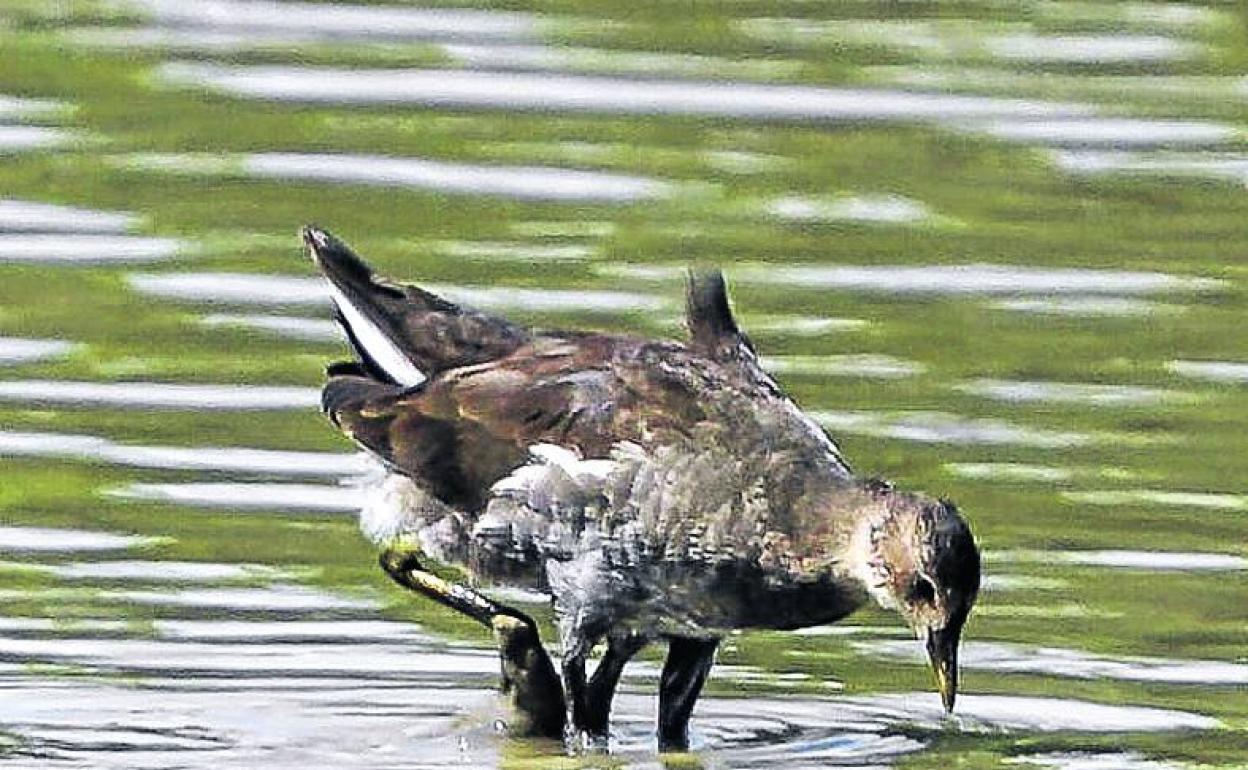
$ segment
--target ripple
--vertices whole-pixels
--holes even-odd
[[[1037,121],[1027,120],[1002,120],[967,126],[971,130],[1007,141],[1062,147],[1106,147],[1129,148],[1181,146],[1196,147],[1224,144],[1240,139],[1243,132],[1232,126],[1214,122],[1120,118],[1081,118]]]
[[[1013,403],[1042,402],[1076,404],[1109,407],[1125,407],[1150,405],[1191,399],[1191,394],[1155,388],[1102,384],[980,379],[952,386],[958,391],[991,399]]]
[[[228,746],[228,740],[193,734],[185,735],[178,729],[147,729],[112,725],[94,729],[63,725],[30,725],[24,732],[23,737],[27,745],[24,752],[53,758],[60,754],[64,746],[76,746],[90,751],[129,757],[133,761],[144,753],[174,753],[204,751],[218,751]]]
[[[1086,75],[1024,69],[1004,69],[987,66],[937,66],[925,65],[884,65],[865,68],[874,80],[886,84],[913,88],[966,90],[1013,95],[1059,93],[1068,98],[1077,98],[1102,102],[1120,102],[1125,99],[1160,101],[1171,107],[1177,103],[1206,102],[1225,102],[1241,96],[1238,78],[1226,75],[1098,74],[1093,78]]]
[[[0,337],[0,365],[29,363],[62,357],[69,354],[76,346],[72,343],[61,340],[47,340],[6,337]]]
[[[304,640],[289,643],[252,641],[245,643],[117,639],[47,638],[43,639],[0,639],[0,658],[28,662],[70,662],[87,667],[170,676],[243,674],[292,674],[309,673],[327,677],[354,675],[382,679],[438,679],[460,681],[465,677],[479,681],[498,674],[498,658],[492,651],[431,652],[413,645],[369,643],[334,644]]]
[[[316,39],[337,42],[355,40],[426,40],[430,39],[499,40],[529,39],[538,33],[538,21],[530,14],[462,9],[417,8],[379,5],[334,5],[300,2],[271,2],[264,0],[197,0],[193,4],[175,0],[123,0],[126,4],[141,11],[152,21],[175,30],[194,29],[233,31],[247,36],[259,34],[299,35],[301,40]]]
[[[0,119],[24,118],[58,112],[66,108],[65,103],[47,99],[34,99],[0,94]]]
[[[274,580],[289,576],[289,572],[271,566],[254,564],[232,564],[204,562],[120,560],[122,561],[82,562],[55,565],[37,564],[0,563],[0,566],[16,566],[22,569],[42,572],[65,580],[85,580],[207,583],[246,580]]]
[[[291,316],[259,314],[228,314],[222,313],[206,315],[199,320],[207,326],[244,329],[254,331],[267,332],[290,339],[320,342],[334,342],[343,340],[343,335],[338,324],[329,320],[306,318]]]
[[[376,466],[362,454],[271,450],[235,447],[177,447],[128,445],[89,435],[0,431],[0,456],[50,457],[97,461],[133,467],[296,476],[346,476],[367,473]]]
[[[763,356],[759,362],[768,372],[778,375],[805,376],[835,376],[886,379],[901,379],[916,376],[924,372],[927,368],[920,363],[885,355],[870,354],[818,356],[811,355]]]
[[[1062,295],[1145,295],[1169,292],[1209,292],[1226,286],[1222,280],[1152,272],[1073,268],[1049,268],[988,264],[933,265],[923,266],[897,265],[815,265],[736,263],[728,272],[735,283],[901,294],[994,295]],[[683,275],[683,265],[619,265],[600,268],[603,273],[644,280],[669,280]]]
[[[1046,622],[1055,619],[1120,619],[1126,616],[1124,612],[1094,609],[1083,603],[1060,603],[1049,602],[1042,604],[1025,605],[1021,604],[987,604],[976,609],[977,615],[990,618],[1031,619]]]
[[[160,539],[126,534],[80,530],[9,526],[0,526],[0,552],[76,552],[121,550],[165,542]]]
[[[886,413],[863,411],[821,411],[812,413],[812,417],[830,430],[926,443],[938,443],[980,445],[1013,445],[1049,448],[1064,448],[1081,446],[1108,439],[1103,436],[1084,433],[1027,428],[999,420],[966,418],[957,415],[935,412],[914,412]]]
[[[1125,733],[1215,729],[1223,726],[1217,719],[1194,713],[1158,708],[1101,704],[1071,699],[973,695],[959,695],[955,721],[961,731],[972,732],[1010,730],[1049,732]],[[892,714],[935,729],[947,723],[939,698],[932,693],[897,695],[845,700],[865,702],[885,711],[896,709]]]
[[[149,26],[145,27],[88,26],[67,28],[61,33],[66,42],[75,46],[110,49],[147,49],[185,53],[216,53],[273,49],[280,50],[306,44],[332,44],[333,40],[327,35],[312,31],[282,31],[253,29],[249,30],[214,27]]]
[[[232,641],[241,642],[262,640],[296,642],[312,640],[347,642],[395,642],[428,643],[433,641],[412,624],[380,620],[292,620],[275,621],[201,620],[170,619],[152,621],[153,628],[159,637],[172,640],[218,641]]]
[[[495,262],[552,263],[578,262],[590,259],[595,255],[595,248],[589,245],[564,243],[550,244],[519,242],[473,241],[443,241],[428,244],[429,248],[440,255],[465,259]]]
[[[203,384],[179,384],[144,382],[101,382],[38,380],[0,380],[0,400],[46,404],[83,405],[141,409],[240,410],[301,410],[319,408],[320,400],[319,390],[313,388]]]
[[[960,665],[968,669],[1045,675],[1081,679],[1101,679],[1170,684],[1227,686],[1248,684],[1248,664],[1206,660],[1188,660],[1125,656],[1115,657],[1096,655],[1077,650],[1026,646],[1013,644],[986,642],[966,642],[961,645],[959,657]],[[875,640],[871,642],[850,642],[859,652],[876,656],[902,659],[915,663],[926,663],[925,653],[917,642],[910,640]]]
[[[667,197],[675,192],[675,186],[667,182],[636,176],[550,167],[487,165],[446,162],[420,158],[367,155],[289,153],[258,153],[244,156],[182,155],[154,154],[129,156],[124,160],[127,166],[145,171],[200,175],[243,176],[256,178],[367,185],[428,190],[452,194],[492,196],[534,201],[624,203]]]
[[[996,592],[1023,591],[1031,590],[1038,591],[1051,591],[1058,590],[1068,587],[1068,581],[1060,579],[1023,575],[997,574],[993,575],[985,575],[981,582],[981,590]]]
[[[1152,571],[1203,571],[1248,570],[1248,558],[1239,555],[1214,553],[1116,550],[1063,551],[1044,550],[989,551],[989,558],[998,561],[1049,564],[1066,564]]]
[[[793,77],[801,73],[802,62],[790,59],[729,58],[704,55],[649,51],[639,51],[571,46],[468,44],[439,44],[441,53],[456,64],[464,67],[493,70],[518,70],[548,72],[568,71],[607,74],[723,79],[733,77],[762,80]]]
[[[113,212],[13,199],[0,199],[0,232],[48,232],[71,233],[122,234],[137,226],[140,220],[136,215],[125,212]]]
[[[508,227],[509,231],[518,236],[533,238],[609,238],[617,232],[618,228],[615,222],[605,220],[583,219],[574,220],[523,220],[510,223]]]
[[[387,679],[309,678],[301,671],[267,679],[242,670],[225,682],[188,675],[123,684],[81,680],[35,681],[8,688],[12,702],[5,724],[16,736],[29,737],[47,729],[118,731],[222,742],[220,751],[177,753],[179,767],[261,766],[288,767],[316,765],[349,768],[394,766],[396,757],[419,756],[418,768],[463,767],[469,770],[498,767],[501,739],[485,726],[498,709],[497,696],[488,690],[458,686],[410,685]],[[967,695],[960,703],[958,726],[950,727],[936,698],[925,693],[853,698],[702,698],[692,726],[695,750],[716,766],[730,769],[843,767],[880,768],[925,746],[913,730],[1131,732],[1215,728],[1217,721],[1181,711],[1100,705],[1075,700]],[[653,697],[624,694],[617,699],[612,762],[633,770],[653,768]],[[60,743],[61,756],[98,767],[134,767],[136,752],[110,752],[93,739]],[[497,663],[484,654],[480,659],[494,676]]]
[[[158,72],[165,81],[178,85],[202,87],[246,98],[345,104],[418,104],[432,106],[651,115],[662,114],[713,116],[768,120],[825,121],[926,121],[1002,116],[1041,116],[1083,114],[1090,108],[1082,105],[898,91],[663,80],[636,80],[602,77],[425,69],[372,70],[273,66],[232,66],[186,63],[165,64]]]
[[[1149,759],[1143,755],[1133,752],[1057,752],[1016,756],[1005,760],[1007,764],[1054,768],[1058,770],[1184,770],[1184,766],[1156,760]]]
[[[883,636],[891,635],[908,637],[909,633],[906,629],[893,627],[877,626],[860,626],[849,624],[838,623],[828,625],[812,626],[796,629],[787,633],[796,636],[847,636],[860,635]],[[804,651],[789,651],[794,654]]]
[[[1206,49],[1203,45],[1170,37],[1151,35],[1057,35],[1012,34],[985,39],[985,46],[992,55],[1006,60],[1061,64],[1142,64],[1190,59],[1203,53]]]
[[[160,261],[174,256],[186,249],[182,242],[168,238],[72,233],[44,234],[0,234],[0,262],[71,264],[88,264]]]
[[[294,585],[277,585],[264,588],[205,588],[170,590],[108,590],[91,592],[90,597],[96,601],[194,609],[226,610],[232,612],[315,612],[357,610],[375,610],[378,605],[374,600],[333,595],[322,591]],[[67,598],[81,598],[83,594],[79,588],[62,594]],[[39,591],[39,597],[54,597],[59,595],[50,590]]]
[[[18,152],[45,149],[64,145],[69,143],[75,136],[71,133],[60,129],[38,126],[26,126],[0,125],[0,153]]]
[[[870,326],[870,322],[864,319],[790,315],[746,315],[741,324],[751,333],[766,333],[799,336],[821,336],[827,334],[862,330]],[[683,324],[683,318],[677,322]]]
[[[1053,162],[1062,170],[1072,174],[1091,175],[1119,174],[1137,176],[1151,176],[1167,178],[1210,178],[1242,183],[1248,179],[1248,155],[1237,153],[1155,152],[1075,150],[1060,150],[1052,153]]]
[[[948,463],[943,466],[945,470],[959,477],[980,480],[1045,483],[1059,483],[1072,480],[1075,476],[1075,471],[1066,468],[1018,463],[995,462],[993,463]]]
[[[1182,306],[1125,297],[1091,296],[1070,296],[1066,297],[1042,297],[1002,300],[991,304],[995,309],[1032,314],[1100,318],[1128,318],[1178,314],[1187,310]]]
[[[371,768],[382,766],[426,770],[439,767],[485,770],[499,766],[498,739],[484,726],[468,731],[457,726],[467,717],[493,703],[494,696],[484,690],[406,687],[391,695],[377,683],[324,684],[307,693],[273,681],[261,688],[230,692],[203,680],[163,680],[157,685],[66,682],[33,684],[15,691],[22,707],[6,714],[6,727],[23,739],[29,753],[45,767],[59,760],[74,766],[112,770],[142,768],[300,767]],[[166,751],[109,750],[137,730],[166,738],[175,745]],[[196,738],[218,741],[215,750],[189,751],[179,738],[194,726]],[[186,682],[198,687],[193,691],[179,691],[176,687]],[[60,739],[48,742],[36,739],[51,733]],[[101,742],[101,734],[118,738]]]
[[[140,293],[171,300],[267,306],[302,306],[329,307],[330,293],[327,285],[322,279],[266,275],[226,273],[164,273],[160,274],[134,274],[127,277],[131,287]],[[667,300],[659,296],[612,291],[539,289],[494,286],[486,287],[421,283],[421,287],[449,300],[488,310],[507,311],[612,313],[662,310],[668,306]]]
[[[1189,378],[1222,383],[1237,383],[1248,382],[1248,363],[1216,361],[1204,361],[1174,360],[1167,363],[1167,369],[1175,374]]]
[[[107,494],[121,498],[214,508],[340,512],[354,512],[359,510],[364,498],[359,489],[352,487],[310,484],[280,483],[170,483],[166,484],[136,483],[121,488],[108,490]]]
[[[116,633],[132,629],[130,622],[125,620],[105,620],[95,619],[35,617],[0,617],[0,631],[7,633],[47,633],[56,632],[81,634],[86,633]]]
[[[852,45],[903,51],[932,60],[981,60],[988,57],[1011,62],[1039,64],[1147,64],[1185,59],[1200,55],[1206,48],[1198,43],[1161,35],[1095,34],[1053,35],[1036,31],[1036,25],[995,21],[990,24],[972,19],[845,19],[827,20],[763,17],[738,22],[740,32],[776,46],[830,49]],[[1215,11],[1204,10],[1186,12],[1185,8],[1164,7],[1154,10],[1156,4],[1058,3],[1035,7],[1028,16],[1069,28],[1076,23],[1083,27],[1165,27],[1191,28],[1224,23],[1227,17]]]
[[[1067,491],[1060,493],[1064,498],[1072,502],[1084,504],[1108,506],[1140,506],[1153,505],[1236,511],[1248,510],[1248,498],[1240,495],[1216,493],[1140,489],[1114,490]]]
[[[773,199],[765,204],[765,210],[771,217],[788,222],[831,222],[842,221],[881,224],[913,224],[931,219],[931,213],[922,203],[901,196],[887,195],[874,196],[857,195],[853,196],[829,197],[786,196]]]

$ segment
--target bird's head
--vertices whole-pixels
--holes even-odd
[[[860,532],[867,589],[881,606],[899,611],[919,639],[925,642],[927,652],[946,711],[953,709],[958,683],[958,647],[962,629],[978,594],[980,582],[980,554],[968,525],[951,502],[886,489],[875,492],[879,506]]]

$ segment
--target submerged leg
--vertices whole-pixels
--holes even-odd
[[[626,663],[649,642],[649,638],[637,632],[608,635],[607,648],[588,683],[584,721],[584,729],[592,736],[603,738],[608,737],[611,706],[615,692]]]
[[[660,751],[681,751],[688,748],[688,724],[695,704],[714,661],[718,640],[672,637],[660,681],[660,697],[658,721],[658,739]]]
[[[596,640],[574,629],[565,629],[562,635],[562,680],[566,697],[571,739],[578,739],[587,732],[591,738],[595,737],[588,727],[586,720],[588,705],[588,689],[586,677],[585,661]]]
[[[468,587],[446,581],[423,569],[415,553],[387,549],[380,556],[380,565],[394,581],[401,585],[478,621],[493,632],[499,651],[502,669],[502,692],[510,694],[516,715],[511,731],[514,735],[561,738],[564,730],[565,703],[558,675],[541,643],[536,623],[523,612],[496,602]]]

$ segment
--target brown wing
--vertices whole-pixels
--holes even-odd
[[[421,481],[429,490],[447,503],[472,511],[484,503],[491,485],[527,460],[529,445],[551,443],[576,449],[587,457],[602,457],[619,441],[675,440],[690,433],[707,418],[698,393],[674,368],[662,364],[673,356],[683,359],[689,354],[679,346],[604,335],[542,337],[499,360],[446,371],[407,391],[372,379],[361,371],[346,368],[333,375],[325,388],[324,409],[345,432],[397,470]]]

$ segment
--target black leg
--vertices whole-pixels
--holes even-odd
[[[562,652],[563,656],[562,667],[563,688],[566,695],[568,712],[568,723],[571,728],[569,738],[579,740],[582,733],[589,732],[586,722],[586,716],[588,704],[588,689],[586,677],[585,659],[596,641],[570,629],[563,634]]]
[[[672,637],[660,681],[660,698],[658,722],[659,751],[682,751],[688,748],[688,725],[694,706],[712,666],[718,643],[716,639],[707,640],[690,638]]]
[[[493,626],[501,660],[504,693],[509,693],[515,713],[509,731],[512,735],[560,739],[564,735],[566,708],[560,678],[541,643],[537,627],[534,621],[521,613],[514,615],[499,615],[494,618]]]
[[[381,554],[380,563],[389,576],[401,585],[478,621],[493,632],[500,655],[503,693],[510,694],[515,714],[510,730],[513,735],[558,738],[563,736],[566,709],[562,689],[554,667],[541,643],[536,623],[523,612],[496,602],[466,586],[450,583],[423,569],[415,553],[387,549]]]
[[[639,633],[627,632],[609,636],[607,649],[589,681],[583,728],[593,737],[608,738],[611,705],[620,678],[627,662],[649,642],[649,638]]]

